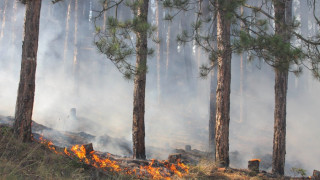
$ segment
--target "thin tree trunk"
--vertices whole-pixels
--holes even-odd
[[[244,114],[243,111],[243,87],[244,71],[244,53],[243,51],[240,55],[240,116],[239,123],[242,123],[243,121]],[[241,6],[241,15],[243,15],[243,6]],[[244,25],[242,21],[241,24],[241,30],[242,30]]]
[[[243,85],[244,73],[244,69],[243,71],[244,67],[243,66],[244,62],[243,53],[241,53],[240,56],[240,94],[239,92],[240,96],[240,112],[239,123],[242,123],[243,121],[244,114],[243,111]]]
[[[78,45],[79,47],[78,40],[78,26],[79,16],[81,16],[81,10],[79,14],[79,0],[75,0],[74,13],[74,38],[73,61],[73,69],[74,87],[74,92],[77,96],[79,93],[79,63],[78,56],[79,58]],[[74,103],[76,103],[75,101]]]
[[[182,45],[184,58],[185,66],[185,73],[186,77],[187,85],[192,88],[195,86],[193,86],[192,77],[192,54],[193,50],[192,49],[192,45],[189,44],[191,43],[188,43],[183,46]],[[188,17],[186,13],[183,13],[182,16],[181,23],[181,27],[183,30],[187,30],[190,29],[188,24],[190,17]],[[188,32],[190,32],[189,30]]]
[[[160,103],[161,89],[160,68],[160,44],[161,43],[157,44],[157,97],[158,103]],[[160,15],[162,19],[162,10],[160,13],[160,10],[159,1],[156,1],[156,24],[158,28],[157,31],[157,38],[160,39],[160,35],[162,32],[162,26],[160,26],[160,20],[161,20],[159,16]]]
[[[102,26],[103,33],[106,29],[106,25],[107,17],[107,11],[104,11],[103,18],[103,28]],[[104,2],[104,9],[106,9],[108,7],[107,2],[107,0]]]
[[[132,127],[133,135],[133,158],[138,159],[146,159],[145,148],[145,127],[144,123],[145,105],[145,98],[146,76],[147,54],[147,32],[145,31],[136,33],[137,40],[136,45],[136,53],[137,51],[136,60],[136,66],[139,72],[136,75],[134,81],[134,91],[133,114],[133,129]],[[141,6],[140,4],[137,10],[137,16],[142,22],[147,23],[148,9],[149,0],[143,0]]]
[[[4,35],[4,31],[6,23],[6,12],[8,4],[8,0],[5,0],[4,5],[4,7],[2,15],[2,21],[1,28],[0,39],[1,41]]]
[[[26,0],[26,8],[24,32],[24,39],[22,47],[22,59],[20,75],[20,79],[17,99],[15,113],[14,131],[17,136],[24,142],[30,142],[32,135],[31,133],[32,115],[34,100],[35,85],[35,81],[37,58],[38,43],[39,31],[39,25],[41,5],[41,0]]]
[[[70,0],[68,5],[67,14],[65,33],[66,33],[65,37],[64,46],[64,51],[63,62],[66,63],[67,54],[68,50],[68,45],[69,33],[69,29],[70,13],[72,0]]]
[[[17,1],[14,1],[13,8],[12,23],[12,28],[11,43],[13,44],[15,43],[16,35],[16,26],[15,28],[16,21],[17,5]]]
[[[219,52],[218,55],[218,68],[217,79],[216,102],[216,138],[216,151],[215,153],[217,166],[222,167],[229,167],[229,134],[230,112],[230,99],[231,69],[231,57],[230,32],[230,19],[226,19],[226,12],[224,11],[221,3],[226,3],[231,4],[233,0],[228,0],[224,1],[216,1],[217,13],[217,47]]]
[[[286,150],[286,101],[287,97],[288,77],[288,70],[289,64],[285,65],[285,68],[275,68],[275,100],[274,123],[273,153],[272,166],[272,172],[276,174],[284,175],[285,158]],[[290,38],[284,27],[286,23],[290,24],[292,16],[292,0],[274,0],[275,22],[275,34],[279,35],[282,39],[288,43],[290,42]],[[281,59],[281,57],[275,57],[277,62],[286,61],[285,59]]]
[[[76,68],[78,67],[76,67],[78,62],[77,61],[78,49],[77,45],[78,47],[78,39],[77,35],[78,27],[78,0],[75,0],[74,21],[75,19],[74,34],[74,45],[73,62],[73,71],[74,75],[76,72]]]
[[[167,75],[169,66],[170,58],[170,50],[171,46],[170,42],[171,30],[171,23],[168,23],[168,29],[166,41],[167,41],[166,44],[166,77]]]

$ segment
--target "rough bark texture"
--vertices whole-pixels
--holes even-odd
[[[226,19],[226,13],[221,6],[225,3],[228,4],[232,3],[232,0],[228,0],[224,1],[216,1],[217,11],[217,47],[219,52],[218,57],[217,87],[216,94],[216,150],[215,154],[217,166],[222,167],[229,167],[229,133],[230,111],[230,99],[231,67],[231,57],[230,32],[230,19]]]
[[[19,84],[17,100],[16,104],[15,115],[14,132],[22,141],[26,142],[31,141],[31,131],[32,115],[34,99],[35,85],[35,79],[37,59],[38,42],[39,32],[39,25],[41,4],[41,0],[28,0],[26,6],[25,22],[24,31],[24,39],[22,47],[22,59],[20,75],[20,80]]]
[[[276,174],[284,175],[285,158],[286,150],[286,104],[288,81],[288,70],[285,68],[275,68],[275,99],[274,122],[274,128],[273,149],[272,172]],[[289,0],[273,0],[276,21],[275,24],[275,33],[283,38],[284,41],[290,41],[290,37],[287,36],[284,26],[286,22],[286,2],[291,4]],[[277,62],[280,62],[284,60],[285,56],[283,57],[275,57]],[[288,19],[290,19],[292,15],[287,15]]]
[[[133,115],[133,158],[138,159],[146,159],[145,150],[145,128],[144,124],[145,102],[145,98],[146,76],[146,70],[145,70],[147,62],[147,31],[136,32],[137,41],[136,46],[137,57],[136,55],[136,67],[141,71],[137,73],[134,80],[134,92]],[[145,23],[147,23],[147,19],[148,9],[149,0],[143,0],[143,3],[138,7],[137,14],[138,18]]]

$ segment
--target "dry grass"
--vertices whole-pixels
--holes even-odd
[[[71,159],[66,156],[55,154],[42,144],[36,142],[28,143],[22,143],[15,138],[10,127],[0,126],[0,179],[6,179],[10,180],[21,179],[30,179],[34,180],[39,179],[51,180],[64,179],[75,179],[79,180],[84,179],[117,179],[122,180],[133,179],[130,177],[119,174],[107,174],[82,163],[76,159]]]
[[[15,138],[10,127],[0,126],[0,180],[5,179],[11,180],[12,179],[30,179],[34,180],[39,179],[53,180],[64,179],[101,179],[122,180],[137,179],[136,177],[120,174],[112,174],[92,167],[82,163],[77,159],[71,159],[64,155],[60,155],[56,154],[50,150],[44,145],[36,142],[28,143],[22,143]],[[243,169],[234,169],[230,168],[226,169],[220,169],[216,167],[213,160],[204,159],[195,166],[190,166],[188,175],[182,178],[175,176],[170,178],[174,180],[178,179],[197,180],[209,180],[213,179],[222,180],[256,180],[279,179],[292,179],[288,177],[274,178],[270,178],[270,174],[256,173]]]

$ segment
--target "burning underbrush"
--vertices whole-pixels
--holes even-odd
[[[172,177],[177,177],[181,178],[189,173],[189,167],[182,163],[179,158],[175,163],[170,163],[166,160],[164,161],[156,160],[152,159],[151,161],[143,160],[136,160],[128,158],[124,158],[108,153],[104,153],[98,152],[93,150],[92,144],[80,145],[75,145],[69,148],[64,148],[63,150],[60,148],[55,146],[51,141],[47,140],[40,136],[38,140],[35,140],[45,145],[51,150],[57,154],[65,155],[72,159],[78,158],[81,162],[99,169],[103,171],[119,173],[133,176],[138,178],[157,179],[172,179]]]

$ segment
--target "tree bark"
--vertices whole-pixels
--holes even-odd
[[[136,33],[137,40],[136,45],[136,53],[137,51],[136,60],[136,66],[139,72],[135,75],[134,84],[134,91],[133,114],[133,125],[132,129],[133,133],[133,159],[146,159],[145,150],[145,127],[144,123],[145,105],[145,98],[146,76],[147,54],[147,31],[141,31]],[[140,4],[137,10],[137,15],[138,19],[140,19],[142,23],[147,23],[148,9],[149,0],[143,0],[141,6]]]
[[[34,99],[35,85],[35,79],[37,59],[38,42],[39,32],[39,25],[41,5],[41,0],[27,0],[26,7],[25,21],[24,32],[24,39],[22,47],[22,59],[20,75],[20,79],[17,99],[15,113],[14,131],[17,136],[24,142],[30,142],[32,134],[31,133],[32,115]]]
[[[286,150],[286,101],[287,97],[288,77],[288,73],[289,63],[283,68],[275,68],[275,99],[274,122],[274,128],[273,149],[272,172],[276,174],[284,175],[285,158]],[[292,9],[292,0],[274,0],[275,22],[275,34],[281,36],[284,42],[290,43],[290,37],[284,27],[285,23],[291,23]],[[280,63],[286,57],[276,57],[276,62]],[[286,10],[288,13],[287,15]]]
[[[219,52],[218,55],[218,66],[217,79],[216,102],[216,128],[215,132],[216,136],[215,138],[216,142],[216,150],[215,154],[216,158],[216,163],[218,167],[229,167],[229,133],[230,111],[230,100],[231,68],[231,56],[232,54],[230,42],[230,19],[226,19],[226,12],[222,6],[232,3],[232,0],[227,0],[225,1],[216,1],[217,13],[217,47]]]

